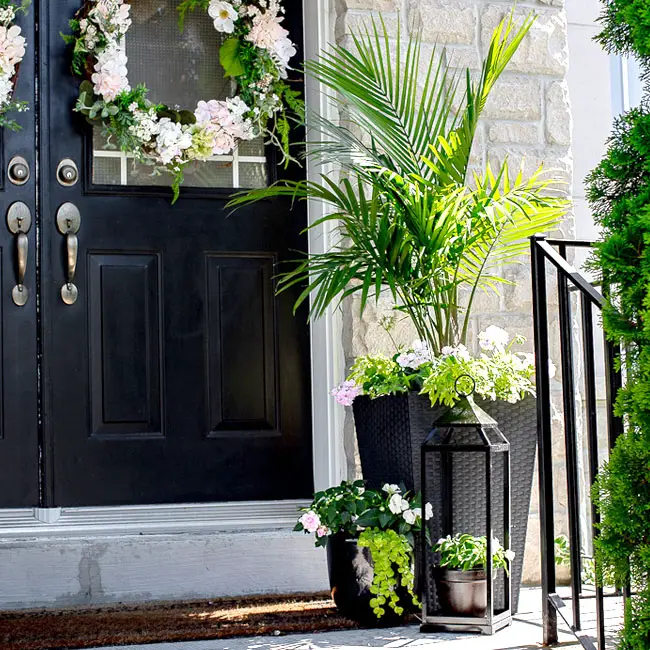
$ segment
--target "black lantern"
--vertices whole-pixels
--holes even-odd
[[[508,571],[493,569],[492,558],[497,549],[495,535],[502,535],[503,549],[509,549],[510,535],[510,446],[494,420],[473,401],[472,394],[475,386],[473,380],[467,377],[473,388],[465,394],[458,390],[458,402],[434,422],[433,428],[421,446],[421,487],[423,502],[431,502],[432,511],[426,524],[433,543],[440,538],[463,534],[485,540],[487,560],[484,567],[468,571],[454,570],[438,566],[438,555],[428,543],[422,543],[420,570],[423,609],[421,631],[443,630],[450,631],[478,631],[484,634],[492,634],[511,623],[511,587]]]

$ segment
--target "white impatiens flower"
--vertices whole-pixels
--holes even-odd
[[[430,362],[432,358],[430,350],[426,342],[421,341],[417,341],[412,344],[412,349],[399,355],[396,359],[396,362],[403,368],[407,368],[415,370],[424,364]]]
[[[398,494],[393,494],[390,499],[388,506],[390,511],[394,514],[398,515],[409,509],[409,504],[407,500],[402,497]]]
[[[215,29],[219,32],[230,34],[234,32],[234,23],[239,18],[239,14],[232,4],[223,0],[211,0],[208,10],[209,16],[213,19]]]
[[[504,352],[510,339],[508,332],[501,328],[493,325],[490,325],[487,329],[479,334],[479,344],[482,349],[488,351]]]
[[[401,492],[401,490],[399,486],[395,484],[389,484],[387,483],[383,485],[382,490],[392,495],[393,494],[397,494]]]
[[[425,506],[425,520],[430,520],[433,516],[433,511],[432,504],[430,503],[426,503]]]
[[[403,517],[406,523],[410,525],[414,525],[421,513],[416,512],[421,509],[408,509],[403,512]]]
[[[505,551],[505,555],[506,559],[510,562],[514,560],[515,556],[515,552],[509,549]]]

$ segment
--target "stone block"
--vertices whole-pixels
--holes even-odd
[[[496,121],[488,125],[488,138],[491,143],[522,144],[540,144],[540,129],[538,123],[524,123]]]
[[[567,146],[571,144],[572,123],[571,108],[569,97],[569,91],[566,82],[555,81],[549,84],[546,88],[546,108],[545,129],[546,139],[550,144],[563,145]]]
[[[550,11],[538,12],[538,17],[528,34],[521,44],[508,66],[508,71],[529,74],[538,74],[562,77],[567,73],[569,58],[567,40],[567,26],[566,17],[563,11],[554,10]],[[510,10],[510,6],[503,4],[491,4],[484,9],[481,15],[481,42],[484,53],[487,52],[493,31]],[[518,22],[522,22],[524,16],[528,14],[530,10],[520,7],[516,12]]]
[[[399,0],[342,0],[343,9],[358,10],[391,11],[398,11]]]
[[[492,91],[484,112],[484,117],[507,120],[536,121],[541,118],[542,110],[542,94],[540,81],[533,77],[519,76],[515,77],[504,77],[499,80]]]
[[[478,18],[478,14],[476,6],[463,0],[410,0],[409,7],[409,22],[416,27],[421,27],[423,39],[430,42],[439,43],[472,44],[476,42]]]

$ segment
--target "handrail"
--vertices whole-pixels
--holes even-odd
[[[547,270],[550,265],[556,269],[559,313],[567,487],[573,620],[569,621],[564,602],[556,592],[553,463],[553,440],[550,374],[547,363],[536,363],[541,541],[544,645],[557,643],[557,613],[565,620],[582,646],[588,650],[605,650],[604,595],[602,586],[596,586],[596,646],[582,628],[580,603],[582,588],[581,572],[580,479],[578,468],[578,447],[574,366],[574,341],[571,292],[578,292],[580,301],[583,350],[585,420],[589,474],[592,484],[598,471],[598,432],[593,308],[600,309],[605,305],[605,298],[566,258],[567,248],[589,248],[594,243],[583,240],[550,239],[538,234],[531,238],[531,251],[535,353],[538,360],[550,358]],[[623,428],[623,423],[614,413],[613,402],[621,382],[621,373],[616,368],[615,359],[620,356],[620,348],[604,339],[605,355],[608,443],[610,450]],[[592,504],[591,512],[594,538],[598,533],[598,513]]]

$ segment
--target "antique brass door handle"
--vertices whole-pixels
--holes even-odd
[[[17,282],[12,291],[12,299],[17,306],[24,306],[27,302],[29,298],[29,292],[24,283],[27,269],[28,251],[29,240],[26,233],[30,230],[32,218],[29,207],[24,202],[15,202],[9,208],[7,214],[7,225],[9,230],[16,236],[15,240],[16,246],[16,278]]]
[[[65,236],[66,256],[66,280],[61,289],[61,297],[64,303],[68,305],[74,304],[78,297],[78,288],[74,283],[77,265],[79,244],[77,234],[80,228],[81,222],[81,217],[78,209],[73,203],[63,203],[57,212],[57,227],[60,233]]]

